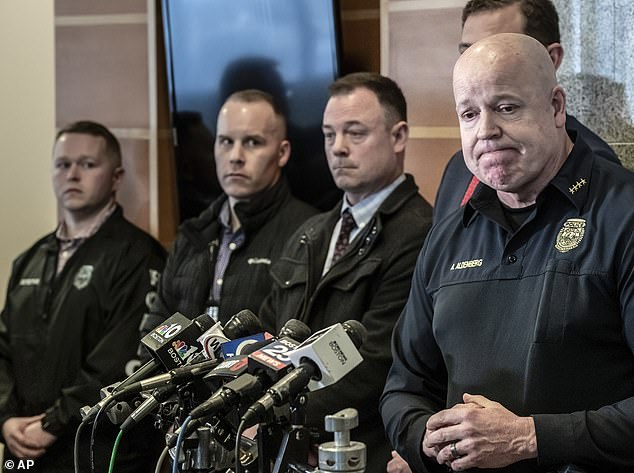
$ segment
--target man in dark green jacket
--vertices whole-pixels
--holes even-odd
[[[44,237],[15,260],[0,321],[0,422],[6,458],[29,458],[34,471],[73,472],[73,444],[82,406],[95,404],[99,399],[99,388],[126,377],[135,357],[140,318],[153,294],[164,262],[165,252],[158,242],[126,220],[114,199],[123,175],[120,147],[116,139],[105,127],[93,122],[77,122],[58,132],[53,155],[53,185],[59,206],[61,221],[56,231]],[[141,472],[150,470],[154,460],[138,452],[139,440],[128,437],[119,454],[118,471]],[[116,433],[111,425],[102,425],[98,432],[95,450],[95,465],[98,471],[105,471]],[[80,449],[83,469],[87,468],[88,440],[86,435]]]
[[[355,319],[363,323],[369,334],[360,351],[365,360],[346,377],[332,386],[308,396],[308,425],[323,430],[324,416],[350,406],[359,410],[359,427],[352,432],[353,438],[367,444],[367,472],[384,472],[391,454],[378,411],[378,403],[391,361],[390,340],[393,327],[406,301],[416,258],[431,223],[432,208],[420,195],[412,177],[404,174],[404,157],[408,134],[405,99],[398,85],[386,77],[369,73],[356,73],[344,77],[332,83],[323,121],[325,147],[330,169],[336,184],[345,193],[342,203],[332,210],[309,219],[290,240],[278,262],[272,266],[274,290],[259,312],[268,329],[278,331],[290,317],[302,320],[315,331],[338,322]],[[332,439],[326,435],[320,442]]]
[[[282,172],[290,156],[290,144],[286,137],[286,122],[278,104],[271,95],[257,90],[243,90],[230,96],[221,109],[218,118],[215,152],[217,175],[224,192],[211,206],[198,217],[185,221],[180,230],[159,285],[159,290],[150,315],[143,321],[142,334],[151,329],[176,311],[193,318],[205,312],[223,323],[242,309],[249,309],[255,312],[271,288],[270,266],[278,257],[285,242],[300,224],[317,211],[292,196]]]

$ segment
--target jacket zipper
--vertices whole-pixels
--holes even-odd
[[[307,253],[307,263],[305,271],[306,271],[306,282],[301,310],[297,313],[295,319],[302,320],[306,313],[308,307],[309,299],[309,293],[312,286],[312,274],[310,269],[312,261],[312,248],[311,243],[306,232],[301,237],[299,241],[300,245],[305,245]]]

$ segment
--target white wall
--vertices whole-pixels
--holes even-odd
[[[54,73],[54,15],[53,0],[0,0],[0,148],[0,274],[0,306],[4,305],[7,280],[10,272],[11,260],[39,237],[53,228],[55,223],[55,203],[50,184],[50,153],[55,130],[54,108],[55,102]]]

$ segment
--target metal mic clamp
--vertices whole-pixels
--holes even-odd
[[[319,472],[347,472],[364,473],[366,465],[366,447],[364,443],[350,440],[350,430],[358,426],[358,413],[356,409],[352,408],[347,408],[336,413],[325,417],[325,430],[334,433],[334,441],[321,444],[318,451],[319,467]]]
[[[94,420],[98,412],[103,408],[107,407],[109,408],[105,411],[108,417],[113,424],[120,424],[131,414],[133,410],[127,402],[123,401],[117,401],[115,404],[115,398],[114,393],[117,387],[122,383],[117,382],[100,389],[101,401],[93,406],[85,406],[80,409],[80,414],[83,422],[86,422]]]

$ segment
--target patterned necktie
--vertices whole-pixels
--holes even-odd
[[[348,209],[343,212],[341,226],[339,234],[335,245],[335,249],[333,254],[332,263],[333,264],[342,256],[349,244],[349,239],[351,232],[356,226],[354,219],[350,211]]]

